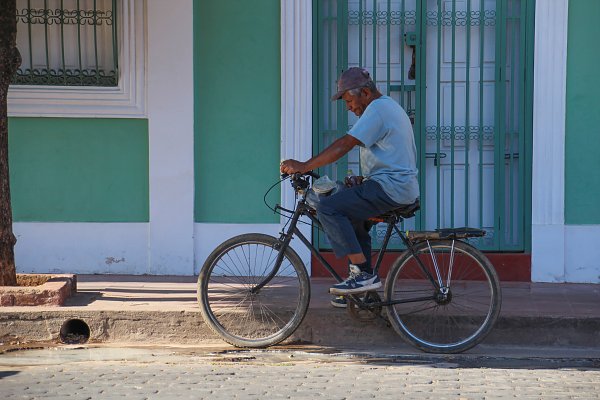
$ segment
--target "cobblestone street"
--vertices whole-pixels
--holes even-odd
[[[548,360],[531,365],[521,361],[499,360],[484,358],[461,362],[447,361],[443,358],[421,359],[401,359],[287,351],[279,352],[204,353],[158,349],[108,348],[85,348],[81,349],[50,349],[13,352],[0,355],[0,398],[5,399],[225,399],[237,398],[250,399],[275,398],[311,399],[424,398],[535,398],[578,398],[585,399],[600,398],[600,370],[597,365],[585,366],[561,364]]]

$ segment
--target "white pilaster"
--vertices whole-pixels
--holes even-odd
[[[311,0],[303,0],[295,1],[281,0],[281,155],[283,159],[293,158],[303,160],[311,157],[312,153],[312,6]],[[285,200],[293,198],[293,194],[283,194]],[[283,204],[292,205],[288,200]]]
[[[150,218],[148,252],[149,250],[149,274],[174,274],[193,275],[194,250],[194,161],[193,142],[194,130],[193,21],[193,0],[170,2],[155,0],[148,0],[148,47],[147,52],[148,74],[149,168]]]
[[[533,126],[532,204],[532,281],[560,282],[565,280],[565,236],[564,213],[565,139],[566,81],[568,10],[568,0],[537,0],[535,14],[535,32]]]
[[[306,160],[312,156],[312,41],[312,0],[306,0],[291,1],[287,0],[281,0],[281,159],[289,159]],[[282,203],[286,208],[293,209],[294,205],[294,195],[287,184],[282,189]],[[300,245],[294,247],[308,267],[311,253],[304,246]],[[301,225],[300,229],[305,236],[310,239],[311,235],[310,225]],[[286,222],[282,217],[282,223]]]

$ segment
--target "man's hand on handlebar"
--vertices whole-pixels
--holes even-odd
[[[297,161],[297,160],[290,159],[288,160],[282,161],[280,164],[280,170],[282,173],[290,175],[297,172],[302,173],[303,173],[307,172],[306,165],[306,163]]]

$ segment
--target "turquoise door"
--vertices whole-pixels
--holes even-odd
[[[332,103],[328,99],[335,89],[337,75],[348,67],[359,66],[369,69],[381,92],[395,98],[411,118],[418,148],[422,210],[415,218],[405,223],[405,229],[427,229],[468,226],[485,229],[488,235],[474,244],[483,249],[501,251],[524,251],[528,245],[529,185],[531,121],[530,97],[531,83],[526,80],[531,67],[530,46],[533,22],[533,1],[520,0],[326,0],[315,2],[315,152],[319,151],[344,134],[356,122],[356,117],[346,111],[342,102]],[[357,149],[346,157],[320,172],[340,180],[347,174],[360,174]],[[373,237],[377,247],[383,232],[376,226]],[[328,248],[327,238],[318,234],[320,247]]]

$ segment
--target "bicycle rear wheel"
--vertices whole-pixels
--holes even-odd
[[[499,315],[501,304],[501,291],[498,277],[489,260],[478,250],[466,243],[459,241],[442,240],[419,243],[414,247],[415,253],[422,262],[422,267],[417,261],[414,255],[407,251],[394,263],[386,280],[385,290],[386,300],[402,302],[388,307],[389,320],[397,333],[409,342],[426,352],[451,353],[462,352],[480,343],[491,330]],[[433,277],[435,284],[427,277],[424,269]]]
[[[263,283],[274,269],[281,243],[274,237],[261,234],[244,234],[230,239],[218,246],[208,258],[202,268],[198,280],[198,300],[203,317],[207,324],[223,339],[234,346],[258,348],[274,345],[286,339],[295,331],[302,321],[307,311],[310,295],[310,284],[307,272],[298,255],[289,246],[285,251],[283,260],[275,276],[254,294],[252,290],[259,284]]]

